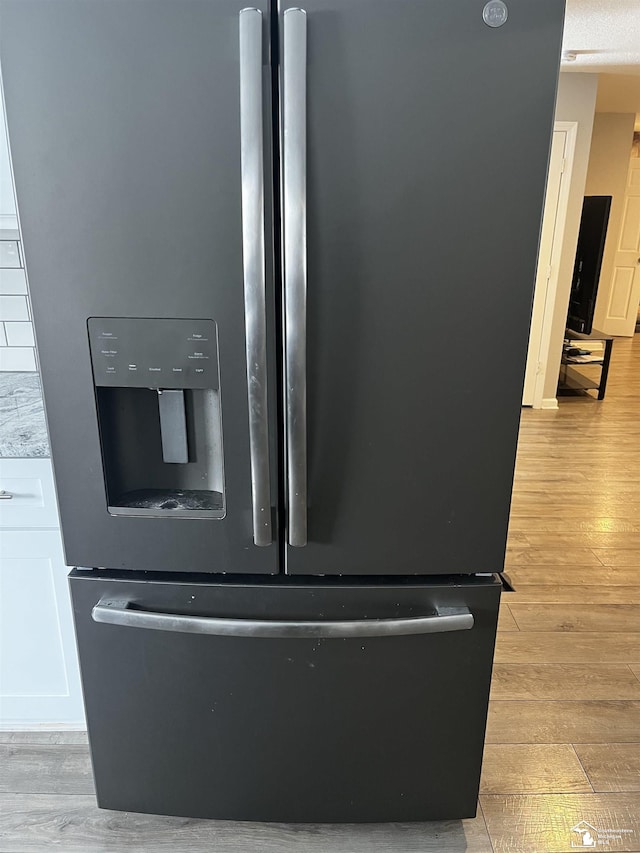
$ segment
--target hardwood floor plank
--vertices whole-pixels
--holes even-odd
[[[612,491],[618,488],[623,489],[628,483],[633,481],[628,469],[622,464],[614,466],[598,466],[593,471],[584,471],[584,478],[587,483],[594,480],[603,485],[608,485]],[[615,440],[615,436],[610,436],[605,440]]]
[[[640,744],[575,744],[575,750],[591,784],[596,792],[640,792]]]
[[[530,546],[538,548],[552,548],[556,549],[582,547],[603,550],[613,549],[634,550],[640,553],[640,533],[627,531],[623,532],[606,531],[601,530],[595,531],[583,530],[559,532],[538,532],[533,529],[527,532],[517,531],[512,535],[519,537],[515,542],[508,544],[517,547]]]
[[[636,548],[609,548],[607,549],[594,549],[593,553],[603,565],[614,567],[634,567],[636,571],[636,577],[640,577],[640,549]]]
[[[519,629],[511,613],[507,604],[505,604],[503,599],[500,606],[497,629],[500,631],[518,631]]]
[[[496,663],[494,667],[491,689],[491,698],[498,700],[640,700],[640,682],[628,666],[621,664],[508,664]]]
[[[511,565],[508,569],[508,573],[517,589],[526,585],[545,585],[598,586],[602,587],[613,586],[637,586],[640,575],[640,570],[627,567],[568,566],[556,567],[531,565],[523,566]]]
[[[578,606],[596,604],[640,604],[640,585],[635,587],[615,586],[591,586],[529,585],[525,584],[517,587],[515,591],[503,595],[503,599],[509,604],[574,604]],[[506,574],[511,578],[511,572]]]
[[[558,518],[541,511],[533,515],[511,516],[509,530],[529,537],[529,533],[541,535],[547,533],[560,535],[571,532],[621,532],[640,532],[640,524],[630,518],[619,518],[605,517],[596,512],[590,516],[581,516],[570,518]]]
[[[0,729],[0,744],[12,743],[19,744],[87,744],[88,740],[86,731],[63,731],[29,730],[25,731],[5,730]]]
[[[22,793],[93,794],[94,788],[88,746],[84,745],[30,744],[0,744],[0,793]]]
[[[575,489],[577,484],[586,485],[587,481],[584,472],[574,472],[554,469],[553,467],[542,476],[538,467],[528,471],[524,463],[527,446],[531,446],[532,440],[526,435],[528,424],[523,419],[520,430],[520,438],[516,468],[516,482],[518,487],[522,487],[529,481],[540,482],[544,484],[542,488],[547,488],[553,483],[558,483],[558,487],[565,489],[570,488]],[[540,486],[535,489],[540,491]],[[526,417],[528,413],[522,415]]]
[[[534,632],[524,632],[506,632],[500,635],[496,644],[495,663],[530,663],[534,664],[551,663],[607,663],[640,664],[640,636],[636,633]]]
[[[588,500],[616,499],[636,503],[640,501],[640,484],[631,480],[621,483],[617,483],[615,489],[612,483],[584,480],[580,483],[579,497],[576,496],[575,483],[571,483],[567,477],[561,484],[557,481],[549,482],[549,472],[545,471],[540,474],[539,479],[517,480],[514,486],[514,494],[525,496],[530,494],[534,495],[545,494],[551,495],[555,499],[572,500],[581,500],[583,496],[588,496]],[[602,441],[619,439],[615,437],[599,437]],[[556,439],[556,445],[560,444],[560,440]],[[537,450],[538,453],[546,451],[542,450]],[[635,436],[631,440],[636,441]],[[532,445],[531,439],[528,445]],[[575,447],[575,440],[572,446]]]
[[[640,701],[512,701],[492,700],[490,704],[486,737],[487,743],[629,743],[640,742]]]
[[[526,546],[530,544],[527,536],[524,532],[520,532],[515,530],[509,532],[508,541],[508,545],[512,547],[522,546]]]
[[[622,632],[627,633],[640,632],[640,605],[626,604],[609,605],[605,604],[590,605],[584,604],[579,606],[558,604],[524,604],[512,603],[509,608],[518,628],[523,632],[540,631]]]
[[[542,566],[546,565],[554,567],[567,565],[596,566],[600,568],[603,564],[596,554],[590,548],[565,548],[561,549],[553,548],[537,548],[516,546],[518,547],[507,549],[505,564],[508,567],[512,565],[521,567],[531,565]]]
[[[614,500],[607,502],[598,502],[594,501],[590,504],[570,503],[559,499],[555,501],[545,501],[543,506],[537,506],[531,501],[517,501],[512,505],[511,512],[512,517],[541,515],[559,519],[611,518],[626,519],[633,523],[640,517],[640,502],[631,503]],[[634,464],[631,462],[623,463],[620,459],[620,464]]]
[[[598,831],[596,850],[611,850],[633,853],[640,851],[640,797],[634,793],[611,794],[583,794],[518,795],[483,795],[480,801],[495,853],[575,853],[576,849],[590,849],[581,847],[582,836],[571,830],[584,820]]]
[[[65,853],[205,853],[294,853],[395,853],[493,853],[483,819],[407,824],[372,824],[296,825],[194,820],[98,810],[92,796],[22,795],[2,794],[0,798],[0,853],[43,853],[52,849]]]
[[[513,493],[513,498],[522,507],[529,505],[538,512],[549,514],[549,508],[571,511],[582,508],[585,516],[600,515],[607,516],[606,507],[610,506],[616,510],[612,517],[619,515],[619,510],[630,507],[632,511],[640,502],[640,494],[632,487],[630,482],[614,484],[610,483],[593,485],[589,488],[581,489],[579,495],[572,489],[565,486],[558,488],[557,484],[546,483],[543,478],[537,491],[531,485],[526,489],[521,490],[517,481]],[[535,455],[531,462],[538,467],[540,453],[548,454],[548,450],[544,448],[534,450]],[[611,458],[607,460],[610,465],[625,464],[626,453],[620,455],[619,460]],[[593,459],[584,454],[584,462],[593,464]],[[572,448],[568,446],[563,454],[568,456]],[[640,461],[640,453],[629,462]]]
[[[631,670],[640,681],[640,665],[630,665]]]
[[[592,792],[593,790],[572,746],[568,744],[487,744],[485,748],[480,789],[481,794],[550,793],[565,793]]]

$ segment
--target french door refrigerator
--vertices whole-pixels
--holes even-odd
[[[302,6],[233,0],[0,0],[0,57],[13,166],[68,566],[98,802],[105,808],[192,816],[287,821],[370,821],[457,818],[475,814],[500,587],[496,574],[503,566],[529,320],[563,20],[563,0],[305,0]]]

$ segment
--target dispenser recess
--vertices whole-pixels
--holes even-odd
[[[217,337],[217,326],[211,319],[89,318],[88,327],[108,509],[112,515],[222,519],[225,515],[223,448]]]

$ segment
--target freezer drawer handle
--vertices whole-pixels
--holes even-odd
[[[246,8],[239,12],[241,162],[243,260],[249,426],[252,496],[253,539],[256,546],[266,546],[272,543],[271,502],[267,387],[265,264],[264,177],[262,79],[262,13],[256,8]]]
[[[438,608],[435,614],[421,617],[327,621],[272,620],[192,616],[153,612],[130,608],[130,602],[122,600],[103,599],[92,609],[92,617],[95,622],[160,631],[238,637],[279,638],[353,638],[416,635],[468,630],[474,627],[474,615],[465,607]]]
[[[306,100],[307,24],[304,10],[298,8],[285,10],[283,30],[283,201],[284,269],[286,405],[288,543],[292,546],[305,546],[307,542],[307,430],[306,375],[307,271],[306,178]]]

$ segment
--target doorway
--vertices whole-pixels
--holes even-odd
[[[541,409],[557,288],[558,276],[569,196],[577,126],[576,122],[555,122],[550,157],[537,267],[522,405]]]

